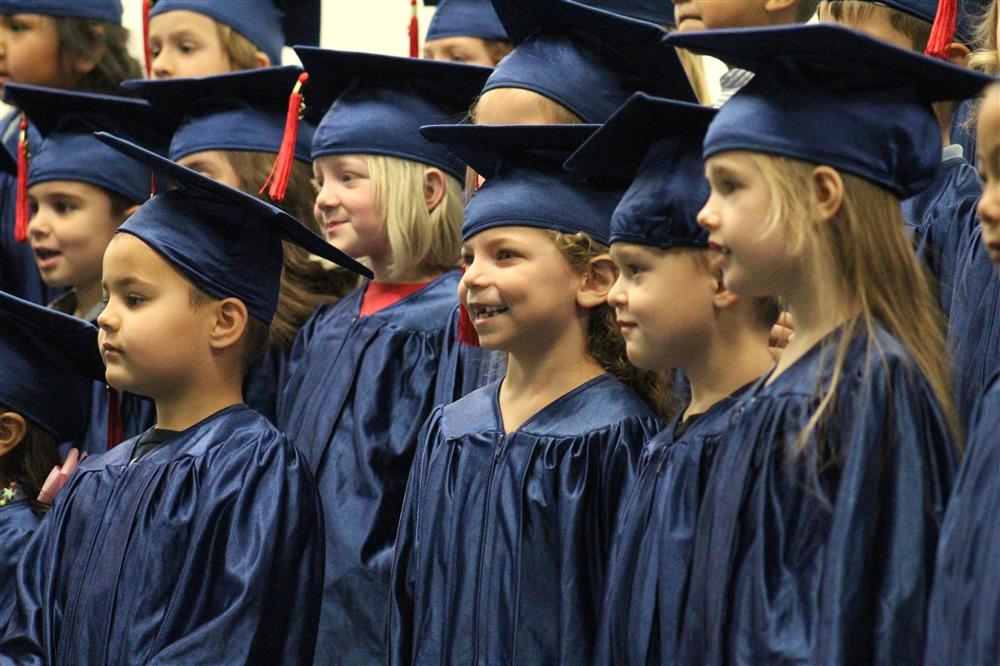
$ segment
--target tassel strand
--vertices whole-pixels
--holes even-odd
[[[15,239],[18,243],[23,243],[27,240],[29,219],[27,187],[29,160],[27,132],[28,125],[26,116],[22,114],[19,127],[20,131],[17,152],[18,163],[15,217],[15,227],[14,231]]]
[[[274,164],[267,178],[259,191],[260,195],[270,186],[268,193],[271,200],[279,202],[284,200],[295,156],[295,150],[298,134],[298,128],[304,107],[301,89],[308,80],[309,76],[307,72],[303,72],[299,76],[290,96],[283,139]]]

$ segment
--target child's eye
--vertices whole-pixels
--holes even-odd
[[[516,253],[511,250],[507,249],[499,249],[496,254],[496,260],[500,261],[517,257]]]
[[[143,303],[146,299],[140,295],[134,294],[129,294],[124,298],[127,307],[133,308]]]
[[[467,268],[472,265],[475,256],[470,253],[468,254],[463,254],[461,257],[461,265],[463,269]]]
[[[626,268],[626,272],[632,276],[636,276],[640,274],[646,270],[642,267],[634,264],[628,264],[624,267]]]
[[[61,201],[57,201],[53,203],[53,208],[57,214],[64,215],[69,213],[75,210],[75,206],[67,202]]]
[[[193,43],[189,42],[184,42],[179,45],[179,49],[181,53],[186,54],[191,54],[197,50],[197,45]]]
[[[348,183],[353,181],[357,179],[357,175],[352,173],[346,172],[342,172],[339,177],[340,182],[344,183]]]

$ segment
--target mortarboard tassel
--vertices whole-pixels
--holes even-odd
[[[283,139],[279,151],[272,169],[258,193],[263,193],[270,183],[269,196],[273,201],[283,201],[287,188],[293,164],[298,132],[298,127],[303,108],[301,88],[308,80],[309,76],[307,72],[303,72],[299,76],[290,96]]]
[[[472,347],[479,347],[480,343],[477,332],[472,321],[468,311],[464,304],[460,304],[460,313],[458,325],[458,339],[461,344]],[[463,276],[466,268],[462,268]]]
[[[410,51],[409,55],[412,59],[418,57],[419,51],[419,29],[417,4],[416,0],[410,0],[411,8],[411,16],[409,28]]]
[[[950,47],[954,39],[957,20],[957,0],[939,0],[937,11],[929,40],[924,53],[928,56],[943,59],[947,59]]]
[[[119,444],[125,439],[122,419],[120,393],[117,389],[107,386],[108,396],[108,412],[107,445],[108,451]]]
[[[15,218],[15,227],[14,231],[15,239],[18,243],[24,243],[27,239],[27,232],[29,220],[27,187],[28,165],[27,117],[22,113],[17,153],[18,162]]]
[[[145,62],[145,70],[147,78],[151,78],[152,74],[152,61],[149,43],[149,16],[152,0],[142,0],[142,17],[143,39],[143,47]]]

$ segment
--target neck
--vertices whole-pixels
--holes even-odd
[[[732,331],[723,330],[714,335],[698,358],[682,366],[689,381],[691,390],[691,400],[683,415],[684,419],[707,412],[714,405],[730,396],[737,390],[762,376],[774,365],[768,346],[768,331],[745,325],[734,326]]]
[[[76,306],[74,316],[80,319],[84,318],[90,311],[101,299],[101,289],[100,282],[98,281],[91,284],[82,284],[74,286],[74,294],[76,302]]]
[[[226,408],[243,402],[241,383],[207,381],[196,387],[187,387],[176,396],[156,398],[157,428],[176,431],[183,431],[212,415]]]
[[[444,273],[440,270],[431,270],[421,267],[410,267],[401,272],[391,270],[388,262],[369,257],[369,263],[373,273],[375,282],[392,283],[429,283]]]

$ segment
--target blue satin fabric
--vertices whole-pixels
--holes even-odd
[[[1000,511],[1000,438],[1000,375],[993,381],[976,410],[966,449],[942,527],[929,614],[927,648],[925,663],[929,666],[941,664],[997,664],[1000,660]]]
[[[446,274],[414,294],[370,316],[359,317],[363,287],[337,303],[321,307],[300,331],[289,361],[289,379],[279,399],[279,426],[304,454],[317,479],[324,510],[326,529],[326,574],[316,664],[369,664],[385,660],[385,619],[392,559],[403,496],[421,425],[435,406],[436,380],[441,365],[451,352],[445,346],[456,304],[457,271]]]
[[[245,404],[267,417],[272,423],[277,424],[277,411],[278,395],[287,378],[287,365],[290,352],[280,345],[269,344],[261,358],[250,367],[243,384],[243,395]]]
[[[85,458],[27,547],[18,576],[19,603],[0,647],[0,653],[20,663],[73,664],[299,664],[311,661],[315,641],[323,560],[322,522],[315,482],[300,454],[265,419],[242,404],[220,411],[128,466],[136,440],[131,440],[106,454]]]
[[[0,507],[0,637],[5,632],[9,619],[17,600],[16,569],[22,553],[41,520],[33,510],[28,502],[22,499]]]
[[[60,454],[65,456],[70,448],[76,448],[82,453],[103,453],[109,449],[108,434],[108,391],[105,383],[94,381],[91,395],[91,405],[87,429],[82,439],[61,445]],[[126,440],[139,435],[155,425],[156,419],[155,404],[147,398],[122,391],[120,395],[120,404],[123,432]],[[112,447],[120,442],[111,442]]]
[[[438,375],[435,381],[434,405],[446,405],[495,380],[498,363],[494,361],[497,353],[480,348],[461,344],[458,340],[458,331],[461,308],[457,303],[450,316],[450,320],[445,329],[442,358],[438,368]]]
[[[851,340],[828,426],[810,439],[808,448],[793,462],[787,454],[818,404],[817,381],[827,387],[841,332],[831,334],[766,387],[764,378],[740,402],[713,466],[698,522],[688,598],[678,656],[681,664],[867,664],[917,664],[923,659],[927,605],[940,524],[956,463],[954,448],[947,426],[928,384],[902,346],[878,325],[867,353],[868,336],[861,325]]]
[[[631,484],[642,447],[663,425],[639,398],[616,379],[606,375],[587,382],[544,408],[513,433],[505,434],[498,404],[499,382],[483,387],[460,401],[436,409],[425,426],[409,483],[398,536],[389,614],[390,663],[443,664],[587,664],[593,661],[594,638],[611,535],[618,504]]]
[[[620,507],[609,562],[606,586],[597,637],[597,664],[675,664],[677,643],[682,624],[697,519],[711,464],[730,420],[732,408],[747,386],[713,406],[698,418],[681,437],[675,439],[674,434],[680,415],[644,447],[634,488]]]

